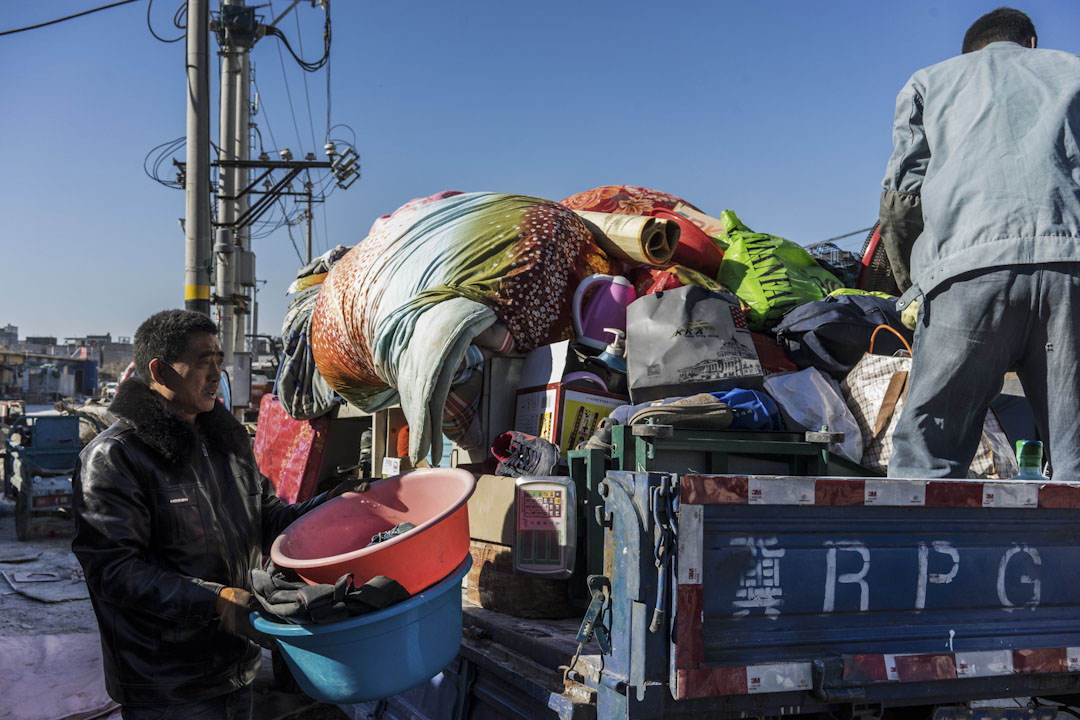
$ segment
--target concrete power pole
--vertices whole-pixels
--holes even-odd
[[[312,195],[312,184],[309,179],[305,184],[307,203],[305,216],[306,220],[306,263],[309,264],[312,262],[312,231],[313,211],[312,204],[313,200]]]
[[[209,43],[209,21],[208,0],[189,0],[186,41],[187,109],[185,247],[185,308],[210,315],[210,286],[208,264],[210,256],[210,142]]]
[[[249,234],[247,227],[236,222],[248,208],[247,196],[241,193],[251,172],[245,165],[249,157],[249,109],[248,105],[250,61],[249,52],[255,36],[243,31],[254,30],[254,25],[243,20],[255,16],[245,13],[243,0],[226,0],[219,29],[221,65],[221,93],[219,113],[219,162],[225,164],[219,166],[218,227],[215,246],[216,290],[220,334],[225,366],[232,382],[232,408],[239,413],[249,405],[250,355],[245,352],[245,315],[247,310],[240,284],[250,282],[241,276],[241,268],[253,262],[248,252]]]
[[[237,100],[237,155],[240,162],[245,164],[250,160],[251,140],[250,118],[251,114],[250,90],[251,86],[250,69],[250,51],[244,51],[240,57],[240,85]],[[257,331],[250,325],[254,320],[254,267],[251,267],[251,284],[246,289],[248,304],[247,322],[236,322],[234,348],[240,350],[251,349],[246,343],[246,335],[253,335]],[[234,242],[244,253],[251,253],[250,229],[248,226],[243,226],[235,233]],[[237,184],[239,188],[247,187],[251,177],[251,168],[244,167],[238,170]],[[249,196],[243,193],[237,202],[237,216],[243,216],[249,208]],[[249,255],[253,265],[255,256]]]
[[[236,214],[236,202],[238,167],[220,167],[219,173],[218,211],[215,250],[216,287],[216,302],[218,306],[218,322],[225,367],[230,370],[230,377],[235,377],[232,371],[235,334],[234,294],[236,257],[233,233]],[[219,161],[236,161],[237,129],[236,119],[239,78],[239,51],[230,43],[221,47],[221,96],[219,112]]]

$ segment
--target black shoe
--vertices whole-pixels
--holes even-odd
[[[491,449],[493,454],[500,462],[496,469],[496,475],[516,477],[533,476],[549,476],[555,474],[560,458],[559,449],[547,440],[516,431],[510,431],[497,437]]]

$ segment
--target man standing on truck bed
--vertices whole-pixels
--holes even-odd
[[[252,683],[261,661],[261,649],[251,641],[249,573],[278,534],[304,511],[356,485],[355,479],[300,505],[283,505],[258,470],[245,428],[216,400],[223,358],[214,321],[202,314],[170,309],[151,316],[136,331],[134,346],[136,377],[121,384],[110,409],[120,419],[83,449],[74,476],[75,536],[72,547],[84,570],[101,635],[107,691],[121,705],[124,720],[164,717],[243,720],[252,716]]]
[[[964,477],[980,441],[985,413],[1010,368],[1018,372],[1042,438],[1048,441],[1055,479],[1080,480],[1080,153],[1080,57],[1058,51],[1038,49],[1035,28],[1024,12],[1002,7],[976,20],[964,36],[962,55],[916,72],[898,95],[893,133],[895,149],[888,164],[881,204],[881,232],[889,260],[902,291],[901,308],[918,298],[919,312],[908,391],[895,433],[888,474],[895,477]]]

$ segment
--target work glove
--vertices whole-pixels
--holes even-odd
[[[918,300],[914,298],[902,312],[901,319],[903,325],[910,330],[914,331],[916,328],[918,316],[919,304]]]
[[[355,492],[359,493],[366,492],[370,486],[370,480],[349,477],[327,492],[323,502],[328,501],[347,492]]]
[[[231,634],[244,637],[266,648],[274,648],[273,640],[267,635],[255,629],[250,620],[251,611],[258,608],[258,604],[254,596],[244,589],[232,587],[223,587],[216,599],[215,611],[218,618],[218,627]]]
[[[880,205],[880,222],[879,231],[896,285],[901,293],[907,290],[912,285],[910,259],[913,246],[923,230],[924,224],[923,220],[920,195],[916,193],[887,190],[882,193]]]
[[[265,569],[254,568],[250,572],[254,594],[262,608],[263,616],[270,620],[295,624],[330,623],[382,609],[409,597],[409,593],[397,582],[384,576],[376,576],[360,587],[354,587],[352,574],[342,575],[335,584],[323,584],[309,585],[301,580],[289,580],[270,561]]]

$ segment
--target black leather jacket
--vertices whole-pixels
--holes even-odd
[[[249,588],[249,573],[281,530],[322,498],[291,506],[281,502],[258,471],[246,431],[222,406],[198,416],[194,426],[168,410],[157,394],[136,380],[122,383],[110,408],[120,419],[82,450],[73,480],[76,532],[72,548],[84,570],[100,631],[107,690],[116,701],[128,705],[189,702],[221,695],[252,682],[260,664],[261,648],[248,640],[219,630],[215,616],[215,600],[222,586]]]

